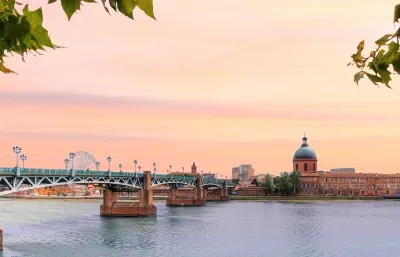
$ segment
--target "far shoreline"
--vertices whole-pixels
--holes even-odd
[[[293,203],[322,202],[329,202],[333,201],[340,202],[368,201],[375,201],[390,200],[399,201],[400,197],[396,198],[396,197],[368,196],[361,197],[359,196],[355,197],[343,196],[299,196],[231,196],[230,201],[255,202],[270,202]],[[103,200],[103,196],[1,196],[0,200],[4,199],[21,200],[53,200],[76,201],[94,201],[98,202]],[[153,200],[157,202],[163,202],[167,200],[169,196],[154,196]],[[137,201],[139,197],[123,197],[117,199],[120,201]]]

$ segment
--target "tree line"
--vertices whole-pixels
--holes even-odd
[[[264,187],[266,194],[273,194],[271,193],[277,194],[279,193],[283,195],[295,194],[299,191],[300,187],[300,179],[301,173],[298,171],[294,171],[290,172],[282,172],[279,177],[278,175],[272,179],[272,176],[269,174],[266,175],[264,181],[260,184],[256,178],[250,183],[255,185]]]

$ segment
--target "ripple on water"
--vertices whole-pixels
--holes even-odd
[[[42,257],[83,256],[195,256],[247,256],[311,256],[355,256],[400,256],[400,248],[397,243],[397,229],[400,225],[400,202],[326,203],[309,203],[305,204],[287,203],[238,202],[222,203],[209,203],[203,208],[177,208],[167,207],[162,203],[157,203],[159,217],[145,218],[104,218],[99,216],[99,202],[47,201],[0,201],[0,226],[5,227],[5,242],[6,246],[5,257],[38,256]]]

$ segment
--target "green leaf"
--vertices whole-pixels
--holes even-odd
[[[8,39],[12,41],[17,41],[15,40],[20,39],[22,40],[25,34],[29,32],[29,28],[30,29],[28,24],[20,24],[6,23],[5,30],[4,35],[5,33],[5,38],[3,39]]]
[[[42,27],[40,26],[41,27],[36,27],[31,29],[31,33],[35,38],[38,44],[41,45],[49,47],[54,49],[54,46],[49,36],[48,35],[48,31]]]
[[[398,22],[400,18],[400,4],[398,4],[395,6],[394,15],[394,23]]]
[[[357,73],[354,75],[354,81],[358,86],[358,82],[364,77],[365,73],[364,71],[361,71]]]
[[[4,66],[4,65],[1,61],[0,63],[0,71],[6,74],[9,74],[11,73],[18,74],[13,71]]]
[[[372,83],[373,81],[373,84],[378,85],[377,83],[381,83],[383,82],[381,78],[375,75],[369,73],[365,73]]]
[[[137,0],[137,6],[142,10],[146,13],[145,14],[154,19],[155,19],[153,8],[153,0]]]
[[[26,17],[32,27],[42,26],[43,20],[43,18],[42,9],[40,8],[34,11],[29,11],[28,9],[28,5],[26,5],[23,9],[23,13]]]
[[[117,11],[117,0],[109,0],[109,2],[110,6],[115,10],[113,11]]]
[[[62,7],[68,18],[68,20],[70,20],[73,14],[78,10],[80,10],[80,8],[81,0],[61,0],[61,3]]]
[[[81,0],[88,3],[96,3],[96,1],[94,0]]]
[[[55,3],[55,2],[59,0],[49,0],[48,3],[49,4]]]
[[[387,34],[385,35],[376,41],[375,42],[376,44],[380,46],[381,45],[385,45],[386,43],[392,35],[393,34]]]
[[[44,48],[41,46],[46,46],[54,49],[54,46],[49,36],[48,35],[48,31],[42,27],[43,19],[42,9],[40,8],[34,11],[29,11],[28,9],[28,5],[26,5],[23,9],[23,13],[26,17],[30,24],[30,31],[32,35],[35,39],[38,44],[37,48],[42,49]],[[25,37],[24,40],[25,44],[29,47],[30,45],[28,41],[30,37]]]
[[[133,19],[133,11],[136,6],[136,1],[134,0],[117,0],[117,6],[119,11],[128,17],[132,19]]]
[[[392,88],[389,86],[389,82],[392,80],[390,76],[392,74],[386,69],[380,69],[379,68],[378,73],[380,76],[382,80],[382,81],[387,87]]]
[[[392,64],[393,70],[399,74],[400,74],[400,59],[394,59],[392,62]]]

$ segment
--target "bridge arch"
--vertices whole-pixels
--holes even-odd
[[[39,181],[35,180],[33,182],[31,178],[25,177],[14,187],[8,183],[6,183],[8,190],[0,191],[0,196],[6,195],[18,192],[26,191],[41,188],[55,186],[71,185],[78,184],[82,185],[93,184],[109,184],[118,185],[140,189],[142,189],[143,185],[138,179],[134,178],[102,178],[88,177],[83,178],[55,177],[42,177]],[[31,185],[26,187],[22,187],[22,185]]]

